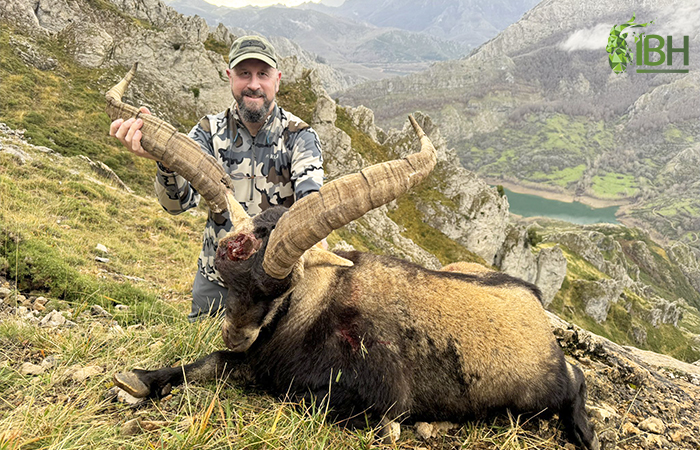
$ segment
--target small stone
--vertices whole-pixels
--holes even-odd
[[[45,327],[58,327],[62,326],[66,324],[66,319],[63,314],[59,311],[54,310],[45,316],[40,322],[40,326]]]
[[[614,409],[607,405],[603,404],[599,407],[590,406],[586,408],[588,413],[590,417],[596,420],[602,424],[609,423],[613,419],[617,419],[619,416]]]
[[[434,422],[430,423],[422,422],[415,423],[416,433],[425,440],[439,436],[441,434],[445,433],[454,428],[459,427],[451,422]]]
[[[170,423],[166,421],[157,421],[141,420],[140,422],[141,428],[145,430],[146,431],[154,431],[165,426],[169,425]]]
[[[433,428],[431,424],[426,422],[416,422],[415,427],[416,432],[422,439],[426,440],[433,437]]]
[[[676,443],[680,443],[687,438],[688,434],[687,430],[683,429],[678,429],[670,434],[670,438],[672,442]]]
[[[105,398],[114,401],[131,405],[136,405],[147,400],[144,398],[138,398],[131,395],[117,386],[114,386],[105,393]]]
[[[59,355],[49,355],[40,363],[41,367],[46,368],[44,369],[49,369],[57,365],[61,360],[61,356]]]
[[[662,420],[654,417],[650,417],[645,420],[638,425],[640,429],[651,433],[658,434],[662,434],[665,432],[666,428]]]
[[[12,291],[8,288],[4,287],[0,287],[0,299],[4,299],[10,296]]]
[[[98,305],[92,305],[90,309],[90,311],[91,315],[101,317],[112,319],[112,315],[107,311],[105,309]]]
[[[662,436],[655,434],[648,434],[644,436],[646,448],[668,448],[666,439]]]
[[[133,436],[141,433],[142,431],[140,424],[140,420],[137,418],[128,421],[123,424],[120,431],[121,435],[126,436]]]
[[[15,297],[17,304],[17,305],[21,305],[27,307],[31,307],[31,302],[23,295],[19,294]]]
[[[77,370],[71,374],[71,378],[75,381],[81,383],[87,379],[96,375],[102,374],[105,370],[101,367],[97,366],[88,366]]]
[[[95,250],[106,254],[109,253],[109,252],[106,246],[100,243],[99,242],[96,246]]]
[[[23,375],[30,375],[34,376],[42,374],[46,370],[42,367],[28,362],[24,362],[26,363],[23,363],[20,369],[20,373]]]
[[[38,305],[44,306],[48,303],[48,299],[42,296],[40,296],[35,299],[33,303],[35,306]]]
[[[392,440],[390,441],[396,443],[399,440],[401,433],[400,423],[393,421],[388,425],[389,429],[388,438]]]
[[[169,422],[163,421],[153,421],[143,420],[136,418],[130,420],[123,424],[121,430],[121,434],[125,436],[131,436],[139,434],[145,431],[153,431],[163,427],[169,425]]]
[[[95,261],[102,263],[108,263],[110,262],[109,258],[107,258],[96,256],[95,259]]]
[[[444,421],[440,421],[442,422],[434,422],[432,423],[434,430],[438,433],[445,433],[451,430],[459,427],[459,425],[450,422]]]
[[[625,422],[622,426],[621,428],[623,435],[628,436],[635,436],[641,434],[641,431],[635,426],[631,423],[629,422]]]
[[[115,306],[115,309],[119,311],[126,311],[130,308],[127,305],[119,304]]]

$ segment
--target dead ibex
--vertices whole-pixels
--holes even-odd
[[[327,252],[314,245],[332,232],[374,208],[390,202],[425,178],[436,164],[435,148],[412,117],[411,122],[421,141],[421,151],[406,158],[377,165],[330,182],[319,191],[298,201],[291,208],[273,207],[250,219],[228,190],[228,178],[196,144],[152,116],[143,116],[143,147],[189,180],[215,210],[228,210],[236,228],[219,243],[215,263],[229,289],[223,326],[223,339],[230,351],[219,351],[183,367],[115,374],[115,383],[136,397],[159,396],[165,387],[191,380],[246,374],[272,392],[325,398],[338,416],[348,418],[363,412],[375,418],[465,421],[509,409],[518,412],[556,411],[572,437],[591,450],[599,446],[584,408],[586,389],[582,371],[566,362],[538,299],[539,292],[534,285],[495,271],[466,269],[468,273],[429,270],[399,259],[358,252]],[[111,119],[134,117],[139,111],[120,101],[133,72],[107,94]]]

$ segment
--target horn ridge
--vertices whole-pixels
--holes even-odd
[[[286,277],[303,253],[332,232],[370,211],[395,199],[423,180],[432,170],[436,163],[436,152],[430,140],[412,116],[408,117],[421,142],[421,151],[404,158],[373,165],[363,169],[356,173],[344,176],[325,185],[318,191],[299,200],[280,218],[270,237],[263,264],[264,271],[272,277],[280,279]]]
[[[143,121],[141,145],[144,150],[162,163],[188,180],[207,202],[211,211],[215,213],[220,213],[228,210],[235,230],[252,230],[252,221],[244,209],[234,198],[228,175],[214,157],[203,152],[199,144],[187,136],[179,132],[170,124],[150,114],[143,114],[133,106],[122,102],[121,99],[135,75],[139,63],[135,63],[122,79],[105,94],[107,104],[106,111],[111,120],[122,119],[139,118]]]

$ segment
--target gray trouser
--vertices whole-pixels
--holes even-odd
[[[198,270],[195,277],[192,290],[192,312],[188,315],[188,319],[193,322],[201,316],[207,315],[216,316],[223,313],[224,309],[224,301],[227,295],[228,289],[217,284],[209,280]]]

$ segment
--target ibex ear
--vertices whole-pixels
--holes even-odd
[[[305,267],[311,267],[324,265],[337,266],[352,267],[354,263],[331,252],[323,249],[316,245],[315,245],[305,252],[302,257],[303,263]]]

